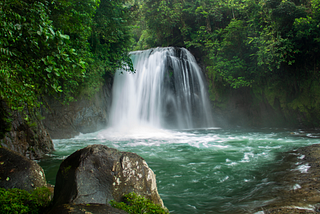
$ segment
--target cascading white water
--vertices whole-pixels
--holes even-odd
[[[120,70],[116,72],[113,85],[113,100],[111,110],[110,126],[120,128],[134,128],[144,126],[159,128],[165,128],[184,129],[210,127],[213,126],[210,106],[202,72],[191,53],[183,48],[177,48],[170,47],[166,48],[157,48],[144,51],[138,51],[130,53],[136,73],[130,73]]]

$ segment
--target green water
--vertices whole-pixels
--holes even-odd
[[[88,145],[95,144],[101,144],[124,151],[128,151],[136,153],[144,158],[156,175],[159,194],[170,212],[179,214],[192,213],[249,213],[256,212],[258,208],[273,201],[275,189],[292,187],[288,186],[279,187],[278,177],[286,174],[286,166],[283,160],[287,156],[288,152],[303,146],[320,143],[316,133],[307,133],[303,131],[291,130],[266,129],[252,130],[237,129],[231,130],[227,129],[175,130],[138,129],[123,133],[112,129],[108,129],[100,132],[82,135],[72,139],[54,141],[56,151],[46,159],[42,160],[40,164],[45,170],[49,183],[54,184],[55,180],[55,175],[62,160],[75,151]],[[305,173],[308,167],[299,165],[301,163],[294,163],[294,170],[300,169],[301,173]]]

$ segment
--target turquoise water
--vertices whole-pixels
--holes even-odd
[[[173,213],[181,214],[188,213],[254,213],[256,209],[274,200],[274,189],[291,187],[279,187],[278,183],[279,175],[285,175],[284,159],[290,151],[303,146],[320,143],[315,133],[285,129],[260,129],[256,130],[240,129],[220,129],[216,128],[196,130],[167,130],[144,128],[139,128],[124,132],[108,129],[96,133],[84,134],[72,139],[60,140],[54,140],[55,152],[39,163],[45,170],[48,182],[54,185],[55,175],[62,160],[75,151],[91,144],[101,144],[124,151],[128,151],[136,153],[145,159],[156,175],[159,194],[163,200],[166,207]],[[295,162],[294,166],[296,170],[306,168]]]

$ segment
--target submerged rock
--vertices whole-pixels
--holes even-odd
[[[77,151],[64,160],[60,166],[56,179],[56,183],[53,201],[53,206],[56,207],[65,204],[88,204],[92,203],[99,204],[109,204],[109,200],[121,201],[124,194],[134,192],[149,199],[155,203],[164,207],[163,203],[157,191],[155,175],[149,167],[144,159],[134,153],[126,152],[121,152],[115,149],[100,145],[92,145]]]
[[[17,188],[26,190],[31,191],[38,187],[48,186],[47,185],[44,172],[42,168],[35,162],[31,160],[5,148],[0,148],[0,187],[6,189]]]
[[[320,144],[315,144],[309,146],[303,147],[289,153],[284,162],[288,168],[279,174],[278,185],[282,188],[275,189],[273,195],[275,200],[260,209],[260,213],[267,214],[271,214],[275,213],[279,214],[296,213],[319,213],[320,209]]]

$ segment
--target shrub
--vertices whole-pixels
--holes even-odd
[[[152,201],[134,193],[130,193],[123,196],[123,198],[124,202],[119,202],[113,201],[115,200],[110,201],[111,206],[115,208],[121,209],[131,214],[141,214],[145,213],[156,214],[164,214],[169,213],[169,212],[156,203],[155,205]]]
[[[24,213],[35,214],[39,213],[41,209],[43,209],[49,205],[51,193],[49,189],[45,187],[37,188],[32,192],[30,194],[28,191],[16,188],[7,190],[3,188],[0,188],[0,214],[20,214]]]

